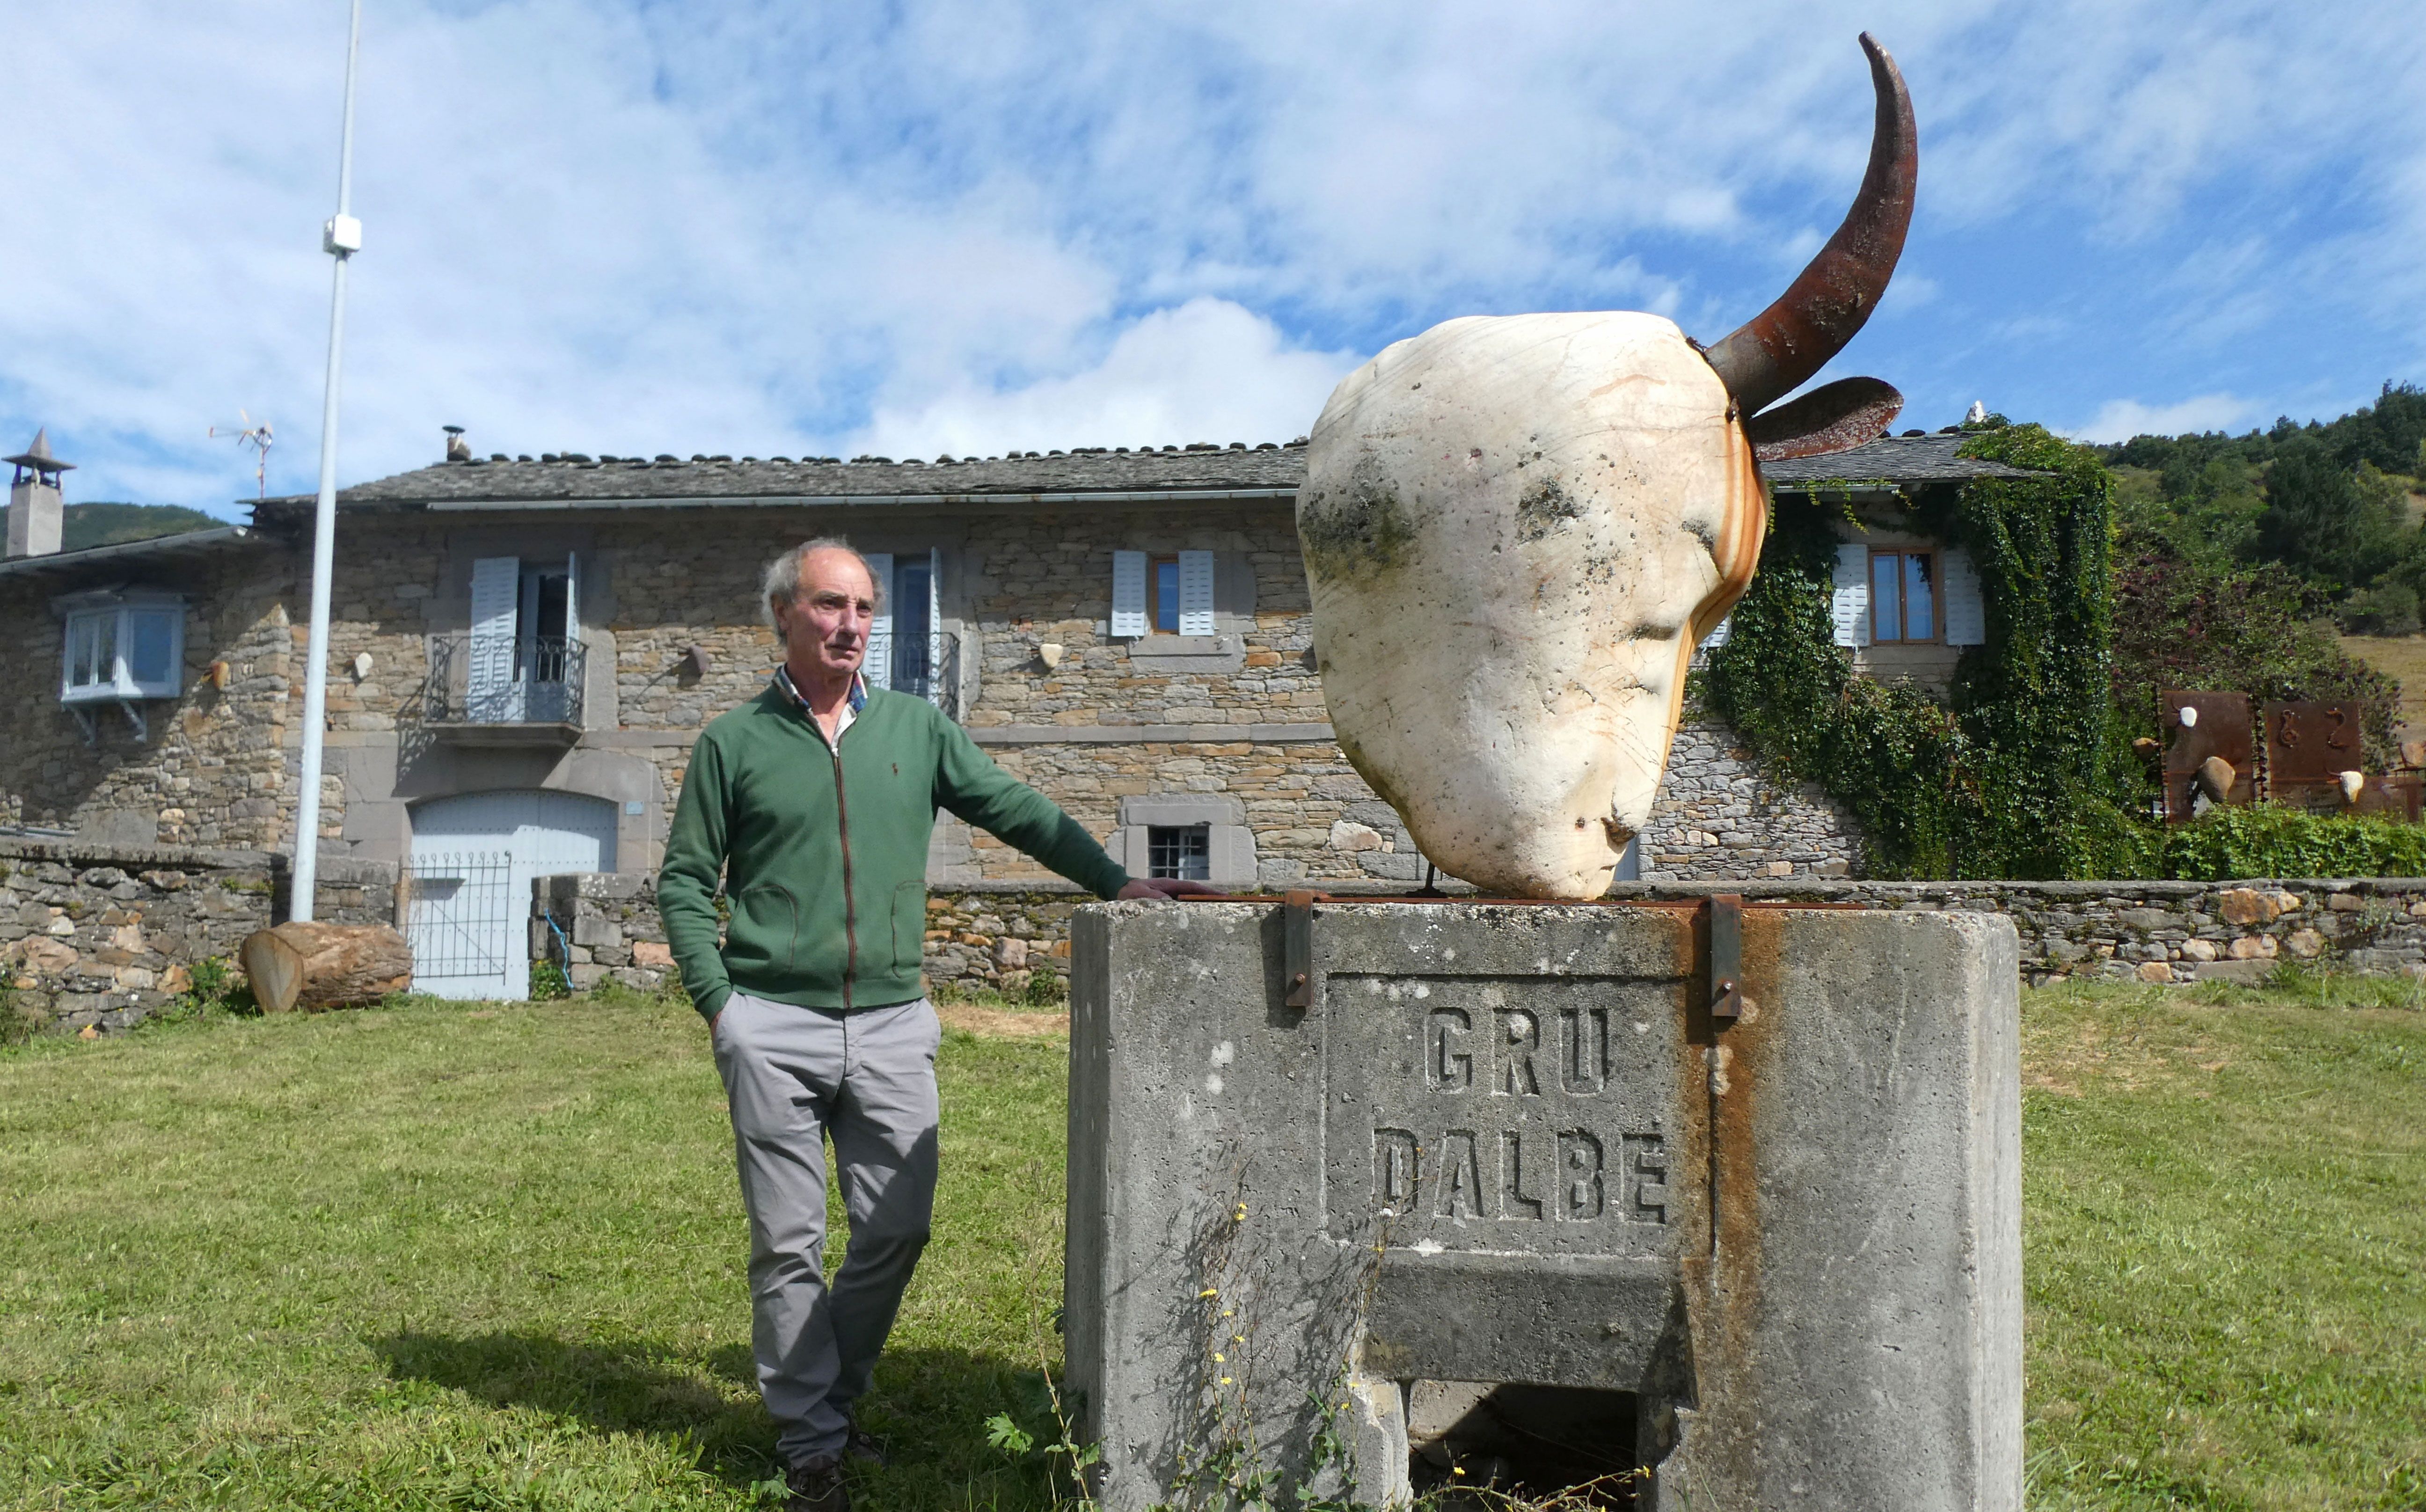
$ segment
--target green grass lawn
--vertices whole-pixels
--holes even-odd
[[[2025,1236],[2031,1505],[2036,1508],[2426,1508],[2426,1016],[2412,1007],[2335,1006],[2336,997],[2414,1002],[2406,985],[2350,983],[2339,993],[2107,988],[2025,994]]]
[[[718,1081],[695,1014],[651,1002],[488,1007],[426,1002],[325,1017],[224,1021],[89,1043],[39,1043],[0,1058],[0,1506],[576,1507],[752,1506],[770,1469],[772,1435],[751,1383],[743,1226]],[[898,1467],[863,1488],[864,1505],[952,1508],[1040,1502],[1039,1484],[986,1447],[982,1420],[1004,1406],[1008,1374],[1042,1363],[1059,1285],[1063,1043],[951,1036],[945,1051],[944,1216],[884,1364],[869,1423],[892,1439]]]
[[[719,1090],[697,1019],[680,1006],[631,1000],[490,1007],[426,1002],[326,1017],[211,1021],[0,1051],[0,1506],[745,1507],[761,1502],[772,1434],[750,1387],[743,1235]],[[2324,993],[2191,995],[2151,989],[2030,994],[2026,1110],[2032,1506],[2426,1509],[2426,1013]],[[1059,1040],[954,1035],[945,1046],[945,1165],[938,1229],[869,1405],[897,1464],[858,1483],[865,1508],[1043,1506],[1043,1481],[985,1447],[984,1419],[1019,1400],[1018,1376],[1057,1350],[1064,1048]]]

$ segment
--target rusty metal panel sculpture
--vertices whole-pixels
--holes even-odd
[[[2273,791],[2273,801],[2317,815],[2375,816],[2406,822],[2419,822],[2421,808],[2421,773],[2411,771],[2387,775],[2355,774],[2332,781],[2280,784]]]
[[[2262,710],[2267,796],[2275,801],[2322,812],[2344,812],[2352,802],[2342,788],[2342,773],[2362,770],[2364,704],[2358,700],[2269,702]]]
[[[2375,815],[2413,823],[2420,822],[2422,808],[2426,808],[2426,782],[2421,782],[2421,774],[2415,770],[2385,776],[2368,776],[2357,798],[2349,804],[2345,812],[2354,814]]]
[[[2161,772],[2167,822],[2184,824],[2194,816],[2202,794],[2209,803],[2248,804],[2256,799],[2255,741],[2249,699],[2242,693],[2164,689],[2159,692],[2159,717],[2167,738]]]

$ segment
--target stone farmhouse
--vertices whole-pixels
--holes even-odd
[[[1239,885],[1411,889],[1428,874],[1404,830],[1344,760],[1326,721],[1292,510],[1305,454],[1301,442],[914,459],[469,455],[341,492],[320,837],[323,884],[385,899],[408,868],[424,972],[517,993],[528,978],[520,935],[533,877],[572,873],[641,879],[653,871],[691,744],[701,725],[758,690],[777,656],[755,597],[766,562],[811,535],[846,535],[886,579],[870,679],[934,700],[1010,770],[1062,803],[1132,870]],[[275,853],[292,843],[312,500],[264,500],[250,524],[72,553],[56,551],[60,469],[47,454],[19,459],[0,604],[0,849],[69,869],[112,846],[139,861],[178,853]],[[1940,684],[1981,628],[1978,583],[1960,555],[1897,526],[1923,491],[2009,469],[1955,457],[1960,435],[1907,433],[1852,452],[1764,469],[1773,490],[1847,489],[1872,528],[1845,531],[1836,635],[1871,672]],[[1650,881],[1858,876],[1861,837],[1820,795],[1768,783],[1724,729],[1688,714],[1656,816],[1625,870]],[[987,909],[970,897],[1053,891],[1032,862],[945,815],[930,857],[940,919]],[[558,955],[585,967],[655,965],[662,950],[582,946],[566,937]],[[946,926],[932,969],[967,975],[958,956]],[[1001,951],[974,968],[990,981],[1002,974]]]

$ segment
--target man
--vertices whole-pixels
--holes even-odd
[[[768,569],[762,598],[785,656],[766,691],[711,723],[695,745],[668,841],[657,896],[681,978],[708,1024],[728,1101],[751,1237],[753,1349],[762,1396],[778,1425],[793,1512],[848,1512],[842,1458],[881,1456],[852,1418],[928,1234],[937,1169],[936,1015],[921,990],[928,842],[937,806],[983,828],[1104,898],[1153,898],[1210,890],[1195,882],[1133,880],[1053,802],[1004,774],[956,724],[920,698],[868,688],[860,673],[880,593],[865,560],[839,539],[817,539],[784,554]],[[824,1141],[832,1136],[850,1229],[847,1258],[830,1292],[820,1271],[826,1216]],[[731,908],[723,942],[714,901],[720,880]]]

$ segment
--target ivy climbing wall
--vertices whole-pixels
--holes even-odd
[[[1851,519],[1842,490],[1777,497],[1757,576],[1733,615],[1731,638],[1711,651],[1701,689],[1709,709],[1736,730],[1776,781],[1814,783],[1856,818],[1867,837],[1867,871],[1913,877],[2028,878],[2143,875],[2152,861],[2151,836],[2132,813],[2139,784],[2111,715],[2109,525],[2112,481],[2094,456],[2031,425],[1983,430],[1967,441],[1964,453],[2030,470],[2026,476],[1985,478],[1923,492],[1910,510],[1914,531],[1966,549],[1981,573],[1987,643],[1964,650],[1944,700],[1918,685],[1856,677],[1851,657],[1832,643],[1830,607],[1838,519]]]

